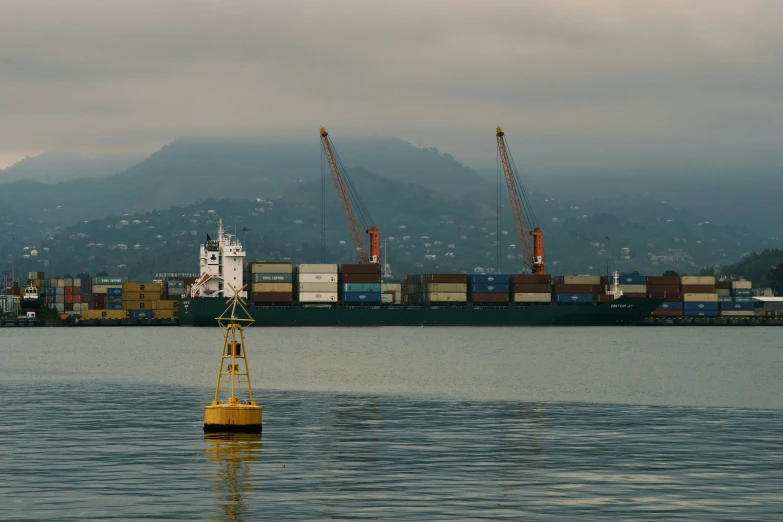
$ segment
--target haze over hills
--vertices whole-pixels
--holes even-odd
[[[92,157],[74,154],[51,152],[46,152],[35,156],[26,158],[4,169],[0,169],[0,183],[22,180],[44,183],[57,183],[80,178],[89,178],[106,177],[124,171],[142,159],[138,156],[124,156],[108,155]]]

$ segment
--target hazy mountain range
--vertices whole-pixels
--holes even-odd
[[[0,260],[14,260],[22,270],[46,270],[52,275],[85,271],[129,271],[141,278],[157,271],[196,270],[197,245],[220,217],[237,230],[247,227],[248,259],[289,258],[297,262],[320,261],[320,180],[322,173],[321,144],[200,138],[177,140],[122,172],[95,179],[73,179],[57,183],[18,181],[0,184]],[[756,226],[751,214],[769,212],[763,204],[749,205],[738,200],[715,208],[715,219],[698,204],[677,204],[680,200],[706,201],[715,190],[730,199],[734,184],[701,186],[694,182],[659,188],[668,195],[662,198],[650,181],[601,188],[598,183],[567,183],[522,172],[538,219],[546,235],[547,259],[551,273],[595,273],[612,268],[658,273],[671,268],[694,273],[699,267],[733,263],[751,251],[781,246],[764,231],[780,228],[769,219],[766,227]],[[498,267],[497,191],[493,181],[435,149],[418,149],[405,141],[379,138],[335,144],[384,238],[389,238],[388,255],[398,274],[428,271],[471,271],[476,267]],[[328,171],[327,176],[327,244],[331,261],[347,262],[353,259],[348,234]],[[500,236],[501,270],[521,272],[515,231],[504,192]],[[630,248],[629,260],[621,258],[620,248]],[[769,197],[759,187],[757,202]],[[60,172],[66,178],[80,169]]]

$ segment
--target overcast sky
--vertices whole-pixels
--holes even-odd
[[[396,136],[424,146],[434,146],[473,166],[494,165],[494,125],[504,125],[518,165],[539,172],[584,171],[649,172],[657,170],[781,169],[783,126],[783,0],[428,1],[98,0],[0,0],[0,167],[36,151],[53,150],[92,154],[149,152],[182,135],[246,133],[317,140],[318,125],[327,125],[333,137],[372,133]]]

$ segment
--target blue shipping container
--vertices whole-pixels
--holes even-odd
[[[381,283],[346,283],[341,285],[341,288],[344,293],[381,293]]]
[[[715,317],[720,313],[716,310],[687,310],[683,313],[685,317]]]
[[[471,289],[473,293],[498,293],[509,294],[509,284],[478,284],[474,283]]]
[[[110,303],[106,304],[106,308],[109,310],[122,310],[123,308],[122,303],[120,302],[118,303]]]
[[[708,310],[713,311],[718,311],[718,302],[684,302],[684,311],[704,311]]]
[[[683,303],[681,302],[664,302],[656,309],[661,310],[682,310],[683,308]]]
[[[348,292],[343,295],[343,303],[381,303],[381,292],[374,293],[366,292]]]
[[[290,283],[293,281],[292,274],[253,274],[253,282],[258,283]]]
[[[118,296],[122,297],[122,288],[107,288],[107,296],[111,296],[113,297]]]
[[[153,319],[153,311],[147,310],[135,310],[130,312],[130,317],[133,319]]]
[[[720,303],[720,309],[727,311],[754,311],[754,303],[750,302],[732,302],[730,303]]]
[[[470,276],[470,281],[475,284],[477,283],[480,284],[509,284],[511,276],[507,275],[478,274],[477,274]]]
[[[583,293],[585,294],[556,294],[556,301],[560,303],[589,303],[593,301],[593,294]]]
[[[624,285],[647,285],[646,276],[630,275],[623,275],[625,274],[619,276],[619,284]],[[610,279],[610,283],[612,282]]]

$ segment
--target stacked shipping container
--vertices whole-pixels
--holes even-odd
[[[551,287],[552,283],[552,275],[523,274],[511,275],[511,290],[514,302],[541,303],[547,303],[552,301]]]
[[[558,303],[589,303],[594,301],[603,289],[600,276],[564,276],[562,284],[555,285],[555,298]]]
[[[470,285],[470,297],[472,302],[477,303],[509,303],[510,281],[510,276],[506,275],[482,274],[474,274],[469,277]]]
[[[464,303],[468,301],[468,292],[467,275],[463,274],[423,274],[408,276],[406,283],[406,290],[409,303]]]
[[[381,294],[382,289],[381,276],[381,266],[378,264],[342,264],[340,267],[340,286],[341,300],[346,304],[352,304],[369,303],[376,304],[381,303],[382,299]]]
[[[338,300],[338,268],[336,264],[302,264],[297,266],[297,299],[303,303],[336,303]]]
[[[248,264],[250,268],[247,278],[251,282],[252,286],[250,294],[253,302],[257,304],[271,304],[290,305],[293,301],[293,264],[286,262],[257,262]]]

